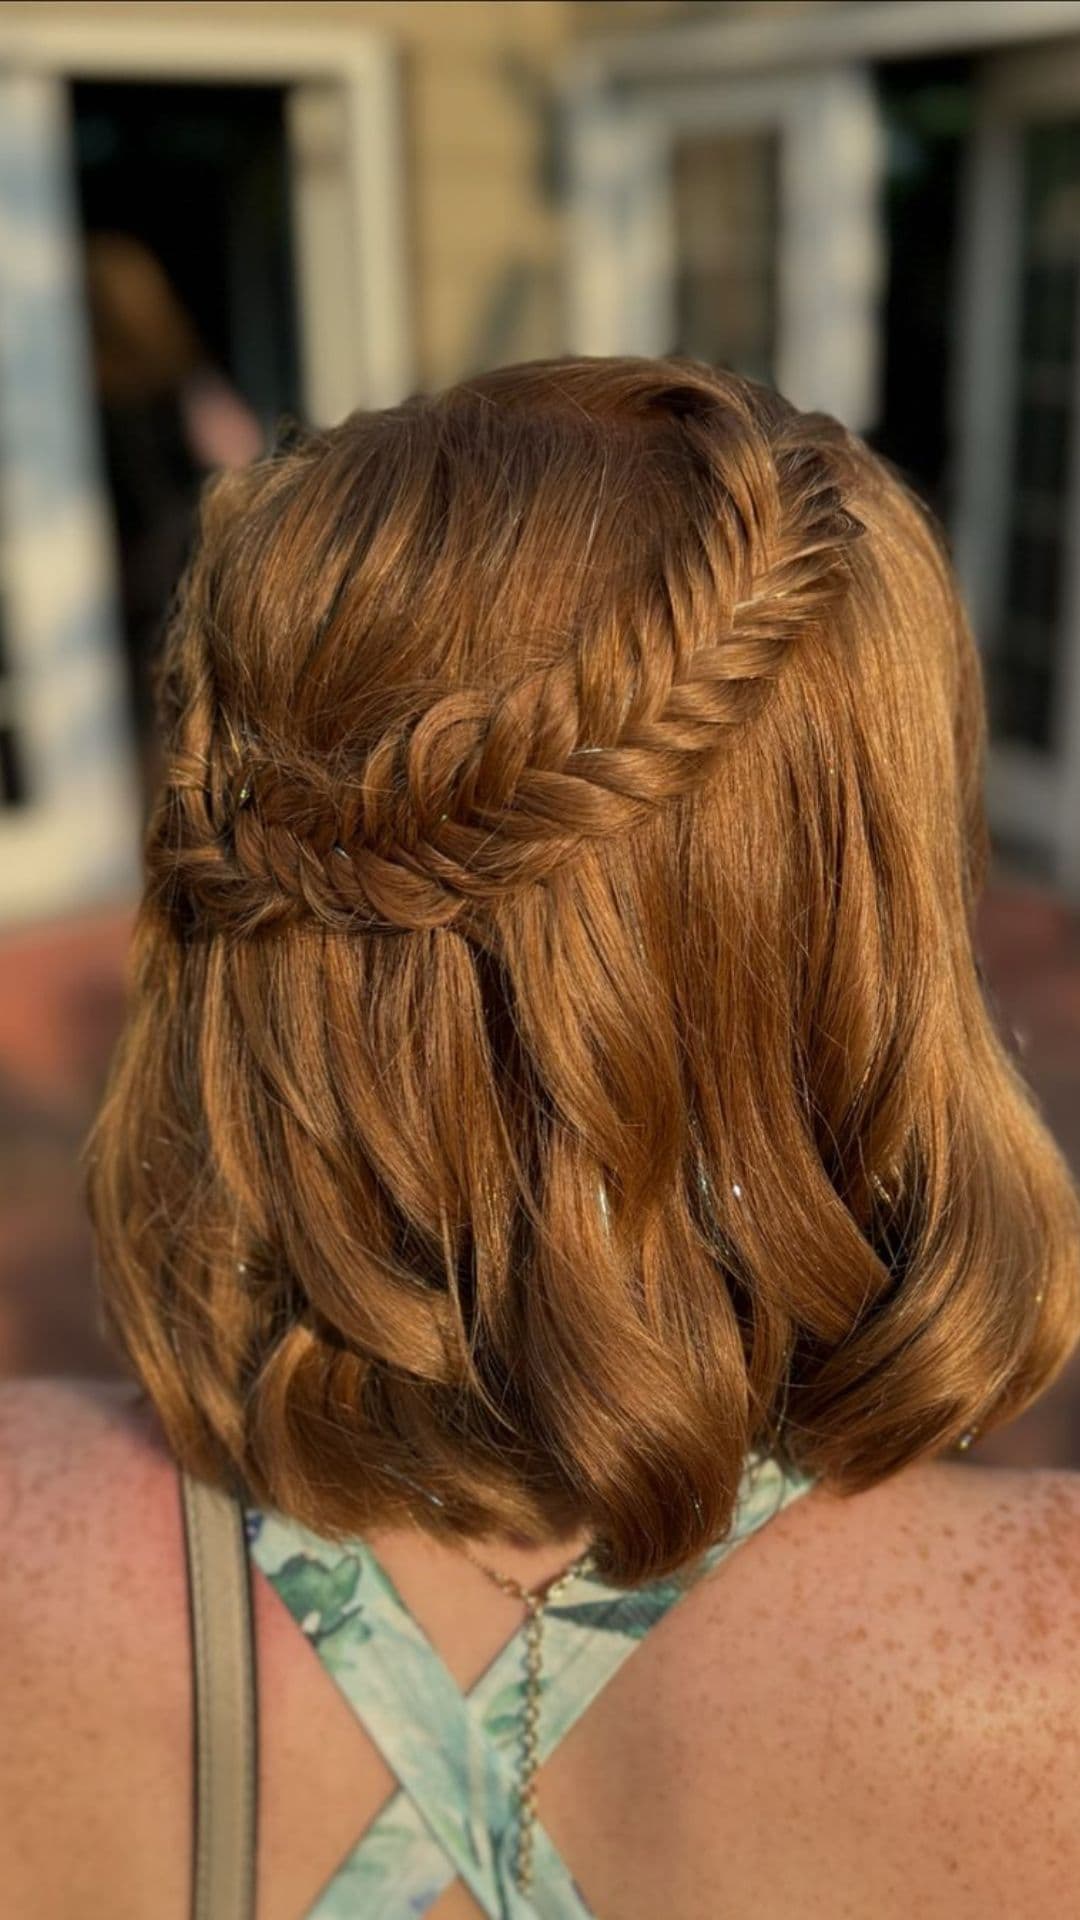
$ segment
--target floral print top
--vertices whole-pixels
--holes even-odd
[[[407,1920],[425,1913],[458,1875],[487,1915],[510,1920],[589,1920],[590,1909],[542,1825],[535,1827],[533,1888],[527,1896],[515,1884],[516,1778],[524,1674],[522,1631],[513,1635],[466,1697],[409,1612],[373,1552],[362,1540],[332,1544],[276,1513],[248,1508],[245,1515],[249,1550],[400,1782],[397,1789],[310,1908],[308,1920]],[[691,1581],[671,1578],[629,1591],[610,1587],[590,1568],[579,1573],[544,1613],[544,1650],[539,1741],[541,1761],[548,1756],[648,1632],[688,1590]],[[732,1529],[700,1563],[704,1574],[813,1484],[769,1457],[756,1455],[747,1462]]]

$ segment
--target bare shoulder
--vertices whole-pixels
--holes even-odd
[[[997,1683],[1059,1668],[1080,1692],[1080,1475],[1062,1471],[1021,1471],[941,1461],[909,1469],[867,1492],[846,1497],[812,1495],[792,1532],[792,1548],[797,1540],[805,1570],[842,1620],[893,1621],[892,1651],[901,1651],[897,1633],[904,1632],[903,1652],[910,1657],[951,1654],[986,1672]]]
[[[1030,1629],[1041,1592],[1047,1613],[1046,1626],[1068,1636],[1076,1630],[1080,1596],[1075,1585],[1080,1566],[1080,1474],[1055,1470],[1014,1470],[941,1460],[910,1467],[867,1491],[844,1496],[817,1489],[783,1515],[775,1527],[775,1544],[793,1551],[806,1568],[830,1565],[832,1597],[844,1596],[857,1605],[880,1597],[899,1577],[914,1579],[922,1595],[944,1606],[951,1596],[963,1617],[1018,1614]]]
[[[177,1476],[155,1425],[133,1389],[117,1383],[41,1380],[0,1383],[0,1693],[9,1707],[0,1749],[0,1881],[24,1900],[13,1909],[47,1916],[100,1910],[101,1888],[111,1887],[110,1915],[139,1912],[141,1862],[123,1806],[139,1802],[145,1826],[165,1847],[187,1844],[176,1830],[187,1809],[175,1786],[189,1739],[186,1598]],[[66,1826],[85,1837],[80,1849],[56,1848],[55,1833]]]
[[[97,1634],[101,1611],[169,1609],[182,1545],[176,1472],[153,1417],[133,1386],[120,1382],[41,1379],[0,1383],[0,1534],[7,1550],[0,1558],[0,1659],[12,1657],[13,1645],[25,1654],[33,1637],[51,1635],[61,1618],[69,1647],[85,1632]]]
[[[152,1436],[153,1423],[141,1413],[143,1397],[135,1384],[127,1380],[47,1376],[41,1377],[0,1379],[0,1460],[6,1470],[47,1451],[53,1454],[74,1430],[84,1438],[93,1433],[103,1438],[107,1433]]]
[[[47,1570],[52,1555],[65,1562],[92,1542],[100,1547],[124,1535],[125,1556],[138,1578],[140,1558],[156,1563],[161,1521],[172,1517],[167,1510],[175,1505],[175,1471],[153,1417],[133,1385],[123,1382],[35,1379],[0,1381],[0,1527],[9,1541],[17,1535],[19,1565]],[[131,1551],[137,1540],[146,1538],[148,1551],[143,1557]],[[12,1599],[9,1563],[7,1598]]]
[[[774,1655],[742,1665],[724,1707],[733,1705],[750,1740],[762,1731],[779,1743],[770,1764],[787,1769],[805,1827],[805,1849],[823,1848],[866,1895],[865,1911],[1021,1919],[1070,1910],[1080,1873],[1080,1477],[1064,1472],[1020,1472],[940,1462],[906,1470],[872,1490],[841,1498],[818,1489],[778,1517],[752,1552],[737,1554],[711,1596],[712,1619],[722,1635],[753,1618],[755,1644],[767,1642]]]

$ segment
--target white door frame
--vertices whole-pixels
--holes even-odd
[[[137,872],[138,805],[116,610],[113,545],[100,470],[75,226],[68,117],[62,88],[51,75],[0,72],[0,552],[6,667],[4,717],[15,733],[29,797],[0,813],[0,916],[7,922],[64,912],[132,890]]]
[[[269,27],[252,6],[250,21],[210,22],[202,33],[190,17],[160,17],[135,8],[123,17],[55,16],[49,10],[0,21],[0,68],[51,75],[58,80],[99,79],[278,85],[310,96],[304,126],[290,112],[289,132],[297,162],[295,213],[305,408],[324,424],[357,405],[387,406],[402,398],[412,380],[399,79],[394,46],[384,34],[351,22],[343,27]],[[332,329],[324,309],[324,285],[334,296],[347,289],[347,301],[330,300],[339,324]]]
[[[1006,537],[1015,450],[1014,439],[1020,315],[1019,253],[1022,242],[1023,129],[1042,120],[1080,115],[1080,41],[1068,46],[1030,50],[986,63],[967,179],[966,245],[959,281],[960,338],[959,377],[955,395],[958,458],[955,525],[956,559],[977,630],[988,631],[1005,589]],[[992,824],[1019,834],[1050,857],[1054,877],[1071,897],[1080,897],[1080,308],[1079,304],[1065,514],[1071,537],[1065,541],[1062,586],[1062,669],[1054,710],[1054,745],[1049,753],[1012,743],[997,743],[991,757],[987,794]]]
[[[0,815],[0,923],[67,913],[131,893],[137,882],[137,802],[118,636],[113,554],[98,450],[78,267],[67,85],[82,78],[279,84],[286,89],[305,412],[323,424],[359,405],[385,406],[401,398],[411,384],[400,116],[394,53],[384,36],[350,24],[347,29],[269,30],[252,7],[251,20],[195,32],[190,18],[58,16],[43,8],[34,15],[0,20],[0,74],[8,136],[6,157],[0,128],[0,166],[23,169],[7,207],[0,179],[0,241],[9,278],[0,310],[0,566],[11,669],[0,696],[25,748],[30,799]],[[20,222],[18,200],[33,168],[39,225]],[[48,388],[27,381],[28,354],[57,360]],[[47,337],[28,338],[34,300],[48,316]]]

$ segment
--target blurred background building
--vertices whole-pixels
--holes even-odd
[[[1053,1125],[1080,1164],[1080,0],[404,0],[163,0],[159,5],[0,0],[0,1205],[0,1371],[106,1367],[96,1331],[74,1161],[117,1023],[144,790],[153,762],[147,676],[204,474],[248,459],[295,421],[325,422],[491,364],[563,352],[684,352],[772,380],[796,402],[833,411],[897,462],[946,520],[984,651],[994,733],[988,791],[998,862],[983,929],[987,966],[1003,1015]],[[1075,1376],[1007,1440],[1012,1457],[1080,1461],[1080,1387]]]

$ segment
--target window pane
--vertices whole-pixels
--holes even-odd
[[[1073,422],[1080,229],[1080,122],[1031,126],[1024,136],[1024,223],[1014,469],[1008,528],[1008,554],[1002,623],[988,664],[991,701],[996,728],[1002,736],[1044,750],[1051,750],[1056,683],[1061,656],[1067,495]]]
[[[673,172],[677,252],[677,351],[763,379],[771,379],[775,350],[778,139],[773,135],[727,136],[711,134],[684,138],[676,147]]]

